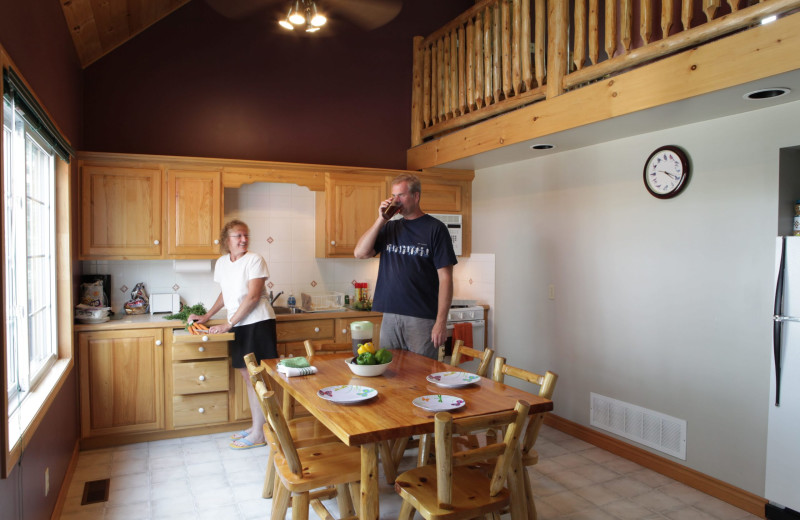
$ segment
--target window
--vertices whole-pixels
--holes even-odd
[[[4,300],[7,317],[5,327],[9,413],[16,409],[30,390],[38,383],[57,358],[55,274],[56,270],[55,223],[55,153],[47,138],[38,132],[35,118],[15,102],[13,95],[5,95],[3,102],[4,123],[3,128],[4,171],[3,176],[4,246],[6,253],[4,269],[5,289]]]

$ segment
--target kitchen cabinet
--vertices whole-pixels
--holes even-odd
[[[166,207],[167,245],[166,256],[170,258],[215,258],[219,256],[219,233],[221,228],[222,210],[221,171],[168,170],[166,180]]]
[[[161,170],[156,167],[130,167],[83,165],[81,169],[81,232],[80,253],[82,258],[130,258],[160,258],[162,254],[162,185]]]
[[[382,317],[378,316],[379,317],[364,317],[342,318],[336,319],[335,326],[335,342],[352,342],[350,324],[357,321],[370,321],[373,325],[373,337],[372,342],[376,349],[380,348],[380,332]]]
[[[168,347],[171,352],[171,362],[167,365],[166,377],[169,388],[167,395],[171,396],[168,402],[167,429],[175,429],[228,422],[231,384],[234,374],[229,360],[228,343],[234,337],[233,333],[209,335],[192,335],[181,329],[172,330]]]
[[[78,334],[80,358],[80,405],[82,438],[109,435],[162,430],[165,426],[164,398],[163,341],[163,329],[134,329],[126,330],[83,332]]]
[[[422,195],[420,201],[421,210],[427,213],[462,213],[463,188],[461,184],[443,184],[427,182],[421,182],[422,188]]]
[[[358,239],[375,221],[380,203],[388,197],[389,193],[385,175],[376,175],[327,173],[324,193],[318,193],[317,198],[316,224],[317,228],[316,257],[352,257]]]

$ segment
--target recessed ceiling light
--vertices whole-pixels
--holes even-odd
[[[534,144],[529,147],[533,150],[549,150],[555,148],[555,145],[551,144],[539,143],[535,144]]]
[[[761,24],[764,25],[773,22],[777,20],[777,15],[772,15],[766,17],[761,20]]]
[[[792,89],[786,88],[779,87],[781,88],[769,88],[761,89],[747,93],[743,97],[749,100],[757,100],[768,99],[785,95],[791,92]]]

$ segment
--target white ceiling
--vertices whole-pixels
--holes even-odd
[[[510,145],[440,165],[438,167],[476,170],[521,161],[650,132],[718,118],[800,100],[800,69],[782,74],[681,101],[613,118],[532,140]],[[790,88],[792,92],[783,96],[759,100],[747,100],[742,96],[755,90],[776,87]],[[555,145],[552,150],[533,150],[529,147],[536,143],[543,143]]]

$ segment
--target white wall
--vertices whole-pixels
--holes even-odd
[[[473,187],[474,251],[496,254],[494,345],[499,355],[507,356],[512,365],[560,373],[555,399],[555,414],[584,425],[589,423],[589,392],[595,392],[688,421],[687,466],[763,496],[769,373],[771,366],[771,325],[775,237],[777,233],[779,148],[800,144],[800,102],[654,133],[478,171]],[[657,200],[646,191],[642,179],[643,162],[654,149],[665,144],[681,145],[690,155],[693,175],[683,194],[671,200]],[[549,284],[555,285],[555,300],[548,300]]]

